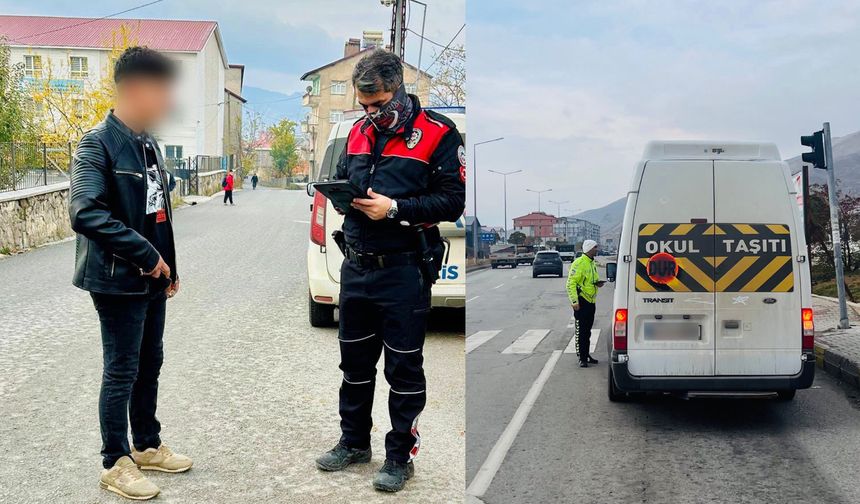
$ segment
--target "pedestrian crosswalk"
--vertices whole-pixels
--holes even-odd
[[[527,329],[520,334],[509,344],[501,350],[500,354],[526,355],[535,353],[538,346],[554,331],[545,329]],[[509,335],[510,330],[482,330],[474,333],[466,338],[465,346],[467,355],[488,342],[502,335]],[[564,331],[564,354],[576,354],[576,339],[574,333],[575,325],[571,322]],[[590,340],[590,354],[596,350],[600,334],[600,329],[593,328]]]

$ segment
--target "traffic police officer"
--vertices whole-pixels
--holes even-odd
[[[384,375],[390,387],[388,403],[392,429],[386,434],[386,461],[372,482],[377,490],[398,492],[415,471],[412,463],[421,443],[417,425],[419,416],[426,403],[423,350],[431,287],[437,278],[445,248],[436,223],[460,219],[465,207],[465,152],[460,134],[449,118],[422,108],[416,96],[406,94],[401,60],[391,52],[377,49],[358,61],[352,77],[357,99],[367,114],[354,124],[337,169],[337,178],[351,181],[368,196],[354,199],[344,221],[341,235],[335,235],[346,256],[341,270],[340,317],[339,337],[343,378],[340,393],[341,438],[336,447],[316,459],[318,468],[328,471],[342,470],[350,464],[370,461],[371,418],[377,361],[385,353]]]
[[[596,300],[598,288],[603,286],[606,282],[599,280],[597,269],[594,259],[598,251],[598,243],[593,240],[584,240],[582,247],[582,255],[573,262],[570,269],[567,282],[567,290],[570,302],[574,311],[577,349],[580,363],[580,367],[588,367],[588,364],[598,364],[597,360],[590,355],[590,337],[596,311]]]

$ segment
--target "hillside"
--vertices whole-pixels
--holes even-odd
[[[263,117],[264,124],[269,125],[276,123],[283,118],[287,118],[294,121],[299,121],[307,114],[308,110],[302,107],[302,93],[298,92],[289,95],[256,87],[246,86],[243,90],[243,95],[248,101],[247,105],[249,109],[252,109],[261,113]]]
[[[621,228],[626,202],[626,197],[622,197],[600,208],[589,210],[576,214],[575,217],[589,221],[599,225],[601,229],[601,237],[616,237],[620,236]]]

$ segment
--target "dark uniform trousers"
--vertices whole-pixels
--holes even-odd
[[[590,351],[590,338],[595,316],[596,309],[596,305],[583,299],[580,297],[578,301],[580,306],[579,310],[574,312],[576,330],[577,348],[580,361],[587,361]]]
[[[406,265],[381,268],[363,268],[346,259],[341,269],[340,328],[341,369],[343,373],[343,380],[340,390],[340,412],[343,443],[350,447],[365,448],[370,447],[370,432],[373,424],[371,414],[375,387],[376,365],[383,351],[385,356],[384,375],[390,387],[388,403],[392,429],[386,435],[386,459],[406,463],[417,455],[420,444],[417,422],[426,402],[425,379],[423,368],[423,349],[427,317],[430,307],[430,285],[424,279],[417,265]]]

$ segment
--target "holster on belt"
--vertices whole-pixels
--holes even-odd
[[[442,266],[445,247],[441,241],[432,245],[430,244],[425,231],[424,227],[417,227],[417,232],[419,251],[419,267],[426,281],[431,285],[435,284],[439,277],[439,273]]]
[[[334,241],[343,255],[346,256],[346,246],[345,235],[342,230],[336,230],[332,232],[332,237]]]

